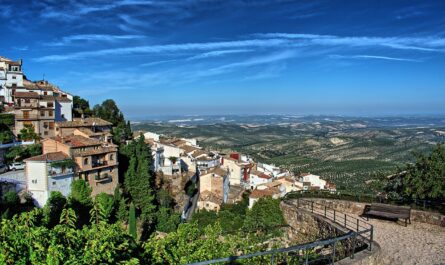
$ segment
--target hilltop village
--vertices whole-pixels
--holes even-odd
[[[73,114],[73,95],[64,91],[45,80],[34,81],[28,80],[22,70],[22,60],[14,61],[0,56],[0,99],[3,104],[4,113],[14,114],[14,123],[12,127],[13,139],[9,146],[22,145],[38,142],[42,145],[42,154],[25,159],[26,191],[31,195],[36,206],[44,207],[52,191],[58,191],[65,196],[69,196],[71,184],[75,179],[84,179],[92,189],[92,196],[102,193],[112,194],[118,185],[118,145],[113,142],[112,135],[113,123],[96,117],[83,117],[75,118]],[[162,181],[178,203],[183,207],[183,218],[187,218],[196,208],[217,211],[226,203],[234,203],[242,200],[244,191],[249,190],[249,208],[260,198],[269,196],[275,198],[283,197],[287,192],[305,190],[320,190],[335,191],[335,185],[324,180],[319,176],[307,173],[296,176],[287,171],[272,165],[257,162],[245,155],[235,152],[226,154],[213,150],[205,150],[199,146],[196,139],[190,139],[169,137],[150,132],[134,132],[134,139],[144,136],[146,145],[151,147],[153,160],[152,170]],[[187,185],[192,187],[188,197],[180,192],[187,189]],[[38,136],[29,138],[29,133]]]
[[[205,209],[211,211],[218,211],[223,203],[235,203],[242,200],[244,191],[249,190],[249,209],[260,198],[265,197],[280,198],[292,191],[323,190],[335,193],[336,189],[334,184],[328,182],[313,174],[306,173],[296,176],[289,172],[273,165],[256,162],[251,158],[238,152],[224,153],[214,150],[205,150],[199,146],[196,139],[179,138],[160,135],[152,132],[135,132],[134,137],[144,137],[146,143],[151,147],[153,159],[153,170],[162,177],[164,182],[170,183],[171,191],[184,188],[185,183],[189,181],[197,183],[197,210]],[[188,210],[194,205],[190,203],[184,207],[184,215],[188,216]]]

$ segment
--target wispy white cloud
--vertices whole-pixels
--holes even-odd
[[[292,39],[306,42],[306,45],[342,46],[359,46],[363,47],[368,46],[377,46],[405,50],[434,51],[445,51],[445,39],[440,37],[369,37],[365,36],[355,37],[347,37],[331,35],[306,34],[294,33],[260,33],[258,34],[254,34],[254,36],[266,38],[279,38]]]
[[[148,46],[126,47],[80,52],[61,55],[52,55],[40,57],[35,59],[36,61],[41,62],[70,60],[75,59],[79,59],[94,56],[128,55],[129,54],[150,54],[164,52],[172,52],[208,50],[247,48],[251,47],[252,48],[283,47],[291,43],[289,40],[281,39],[254,39],[250,40],[229,41],[221,42],[190,43],[178,44],[154,45]]]
[[[217,57],[229,54],[242,53],[252,52],[254,50],[250,49],[235,49],[231,50],[219,50],[203,53],[187,58],[187,60],[205,59],[208,58],[213,57]]]
[[[297,52],[293,50],[287,50],[280,52],[263,56],[259,56],[248,59],[240,62],[232,63],[213,68],[197,73],[197,76],[210,76],[222,74],[233,71],[239,68],[246,67],[250,67],[258,65],[268,64],[273,63],[279,61],[283,61],[297,56]]]
[[[400,58],[384,56],[368,55],[330,55],[329,57],[333,59],[373,59],[384,60],[397,61],[416,62],[422,62],[421,60],[404,58]]]
[[[62,38],[58,41],[53,42],[45,43],[45,45],[52,46],[62,46],[71,44],[77,42],[82,43],[86,41],[115,42],[123,40],[142,39],[146,37],[142,35],[118,35],[96,34],[80,34],[78,35],[74,35],[66,36]]]

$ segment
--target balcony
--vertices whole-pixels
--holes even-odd
[[[16,120],[37,120],[39,119],[39,115],[35,114],[16,114],[15,117]]]
[[[92,168],[103,167],[103,166],[107,166],[109,165],[108,161],[93,161],[92,166]]]
[[[48,172],[48,176],[51,177],[57,177],[72,174],[74,173],[74,170],[71,168],[65,168],[51,167]]]
[[[95,175],[94,176],[94,182],[97,183],[111,182],[112,180],[112,179],[111,175],[107,174],[97,174]]]

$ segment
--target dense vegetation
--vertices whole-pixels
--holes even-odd
[[[413,164],[408,164],[406,168],[400,169],[399,173],[393,178],[386,183],[386,191],[389,192],[392,197],[415,200],[418,199],[445,202],[445,144],[439,144],[429,155],[417,154],[417,161]]]

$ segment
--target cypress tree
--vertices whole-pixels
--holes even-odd
[[[130,204],[129,217],[129,231],[130,235],[132,235],[135,240],[137,239],[136,222],[136,218],[135,207],[133,203]]]

